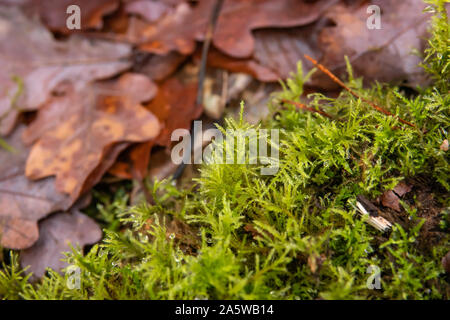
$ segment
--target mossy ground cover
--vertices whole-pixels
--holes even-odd
[[[355,79],[349,65],[347,86],[364,98],[383,106],[397,116],[386,116],[344,90],[336,99],[317,93],[309,96],[309,106],[327,113],[331,118],[312,112],[297,109],[294,105],[282,103],[286,100],[299,101],[305,80],[300,65],[298,72],[284,84],[284,90],[274,94],[269,107],[272,114],[257,126],[252,126],[241,119],[227,119],[224,129],[279,129],[279,171],[274,175],[262,176],[258,165],[209,164],[200,166],[200,177],[180,189],[169,180],[147,183],[155,203],[145,203],[132,207],[127,206],[127,186],[123,185],[114,194],[96,193],[96,207],[89,212],[105,227],[105,239],[83,256],[77,248],[67,255],[68,263],[80,269],[80,287],[74,289],[67,285],[71,273],[63,275],[51,270],[41,281],[31,284],[18,263],[17,255],[10,251],[0,275],[0,296],[7,299],[335,299],[448,299],[450,295],[449,278],[441,264],[441,259],[449,249],[450,203],[449,152],[440,147],[448,137],[450,97],[448,83],[450,72],[448,20],[443,9],[444,1],[433,1],[437,12],[433,22],[433,32],[423,64],[434,80],[428,88],[418,88],[414,94],[407,96],[401,88],[380,84],[363,89],[361,79]],[[393,224],[392,230],[382,233],[367,223],[367,217],[361,217],[355,207],[356,197],[361,194],[375,203],[376,199],[402,181],[411,186],[413,190],[400,201],[401,213],[379,205],[381,214]],[[368,266],[377,266],[381,272],[381,289],[369,289],[367,285],[371,273],[367,273]],[[411,127],[399,122],[399,117],[415,125]]]

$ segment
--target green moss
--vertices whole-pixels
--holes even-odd
[[[434,84],[411,98],[406,97],[399,88],[378,84],[369,89],[362,88],[362,79],[353,79],[350,66],[348,86],[364,97],[384,106],[393,113],[416,125],[412,128],[401,124],[396,118],[379,113],[369,105],[345,92],[335,99],[312,93],[310,106],[323,109],[332,116],[332,120],[315,113],[300,111],[291,106],[281,106],[281,99],[300,100],[305,79],[300,66],[297,74],[285,84],[283,92],[275,94],[270,105],[272,116],[261,123],[260,127],[281,130],[279,143],[280,169],[274,176],[262,176],[258,165],[203,164],[200,176],[191,188],[177,190],[169,181],[157,182],[150,186],[156,203],[152,206],[145,204],[125,209],[124,194],[117,195],[114,201],[102,196],[96,196],[103,204],[96,213],[107,229],[105,239],[84,256],[76,250],[68,254],[68,262],[80,269],[80,289],[68,289],[72,274],[61,275],[52,271],[38,283],[31,285],[18,269],[16,256],[0,273],[0,295],[5,298],[46,299],[382,299],[449,299],[449,287],[439,259],[448,251],[449,234],[428,245],[424,242],[424,227],[427,217],[420,214],[421,200],[417,198],[411,203],[403,202],[404,214],[410,217],[408,225],[395,224],[391,233],[383,235],[356,214],[355,197],[361,194],[373,199],[407,178],[427,177],[437,208],[448,208],[449,176],[449,153],[439,149],[443,140],[448,139],[450,98],[449,91],[448,21],[443,12],[443,1],[434,1],[440,8],[434,20],[433,34],[424,64],[433,77]],[[372,290],[367,287],[368,278],[367,267],[377,265],[381,271],[381,290]],[[227,120],[226,128],[247,129],[252,127],[243,121]],[[444,215],[439,227],[448,229],[448,214]],[[124,232],[119,232],[118,223],[128,227]]]

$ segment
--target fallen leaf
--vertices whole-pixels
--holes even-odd
[[[121,178],[131,179],[133,178],[141,179],[146,176],[150,158],[150,150],[155,145],[163,146],[168,148],[172,145],[171,136],[172,132],[176,129],[190,129],[192,120],[198,118],[202,112],[202,107],[196,105],[196,93],[197,85],[194,83],[183,83],[175,77],[171,77],[160,85],[158,92],[154,99],[145,106],[162,122],[162,128],[158,136],[153,140],[132,148],[125,158],[115,164],[109,172]]]
[[[399,197],[403,197],[404,195],[412,190],[412,186],[407,184],[403,182],[399,182],[393,189],[393,190]]]
[[[277,74],[279,79],[287,79],[291,74],[297,70],[297,63],[301,60],[305,71],[312,68],[312,64],[303,57],[306,54],[317,57],[323,55],[319,50],[317,41],[319,31],[323,26],[323,22],[318,22],[304,27],[287,29],[276,29],[258,30],[254,32],[255,40],[255,51],[253,57],[254,62],[261,67],[268,68]],[[265,80],[258,77],[259,80],[264,81]]]
[[[146,108],[156,114],[158,114],[158,110],[168,110],[168,113],[157,115],[160,120],[164,120],[164,125],[160,133],[155,142],[156,144],[168,147],[172,144],[171,139],[172,132],[176,129],[190,129],[192,121],[200,116],[203,110],[202,107],[196,104],[197,87],[197,83],[183,83],[175,77],[173,77],[164,82],[160,87],[158,95],[146,106]]]
[[[280,75],[275,71],[269,68],[263,66],[253,59],[245,59],[247,58],[239,59],[230,57],[216,49],[212,48],[208,54],[208,58],[207,62],[209,67],[224,69],[232,72],[239,73],[246,73],[261,81],[268,82],[274,82],[281,79]],[[200,61],[200,52],[199,50],[195,57],[197,61]],[[256,42],[256,46],[259,44]]]
[[[88,176],[82,185],[80,193],[82,195],[88,191],[100,181],[106,172],[115,164],[120,153],[124,151],[128,147],[132,144],[128,142],[123,142],[115,144],[108,148],[104,155],[106,155],[98,165]]]
[[[62,210],[66,210],[71,206],[73,202],[68,196],[57,191],[54,185],[55,179],[51,177],[35,181],[31,181],[25,177],[25,163],[28,153],[27,147],[22,143],[21,138],[25,128],[21,125],[6,140],[9,145],[13,147],[14,151],[10,152],[0,150],[0,246],[12,249],[23,249],[31,246],[38,240],[39,234],[37,223],[40,219],[53,212]]]
[[[424,6],[421,0],[408,0],[400,2],[392,0],[379,0],[375,3],[383,10],[381,30],[371,30],[365,25],[368,17],[366,2],[357,1],[347,5],[341,2],[330,8],[312,24],[295,28],[276,29],[272,28],[252,31],[255,41],[253,56],[238,60],[224,54],[210,52],[209,65],[236,72],[245,72],[264,82],[270,82],[288,78],[291,72],[295,71],[298,61],[302,61],[304,71],[308,71],[314,66],[304,58],[305,53],[317,59],[334,73],[340,76],[346,75],[345,54],[349,57],[356,77],[363,77],[366,82],[379,81],[383,82],[396,81],[406,81],[406,84],[412,85],[427,82],[422,68],[418,67],[421,58],[411,53],[413,47],[420,50],[424,48],[428,15],[421,13]],[[329,90],[336,89],[336,84],[323,74],[315,73],[307,85]],[[397,17],[397,12],[402,12],[402,20]]]
[[[250,0],[246,1],[236,0],[225,0],[217,24],[213,39],[213,44],[226,54],[236,58],[247,58],[254,52],[254,40],[252,30],[270,27],[290,27],[306,25],[315,21],[328,6],[337,1],[318,1],[280,0],[275,2],[271,0]],[[191,54],[195,48],[195,41],[204,40],[205,34],[214,3],[214,1],[201,1],[193,8],[184,2],[177,6],[173,14],[166,16],[157,23],[141,28],[134,38],[140,38],[141,49],[160,54],[166,54],[172,50],[176,50],[183,54]]]
[[[154,144],[153,140],[149,142],[138,144],[131,147],[122,157],[118,159],[115,163],[108,171],[111,174],[119,178],[124,179],[136,179],[141,180],[146,177],[148,170],[148,165],[149,163],[151,150]]]
[[[390,208],[398,212],[402,211],[401,210],[399,201],[399,197],[391,190],[384,192],[383,195],[382,194],[381,199],[383,206]]]
[[[400,205],[400,198],[404,196],[404,195],[412,190],[412,186],[407,184],[403,182],[400,182],[391,190],[385,192],[381,197],[381,201],[383,206],[390,208],[398,212],[402,211],[401,210]]]
[[[86,87],[78,91],[71,87],[65,90],[63,95],[53,97],[40,111],[37,118],[30,126],[24,134],[24,139],[28,142],[37,141],[32,148],[26,164],[26,176],[34,180],[56,175],[56,187],[60,192],[69,193],[72,199],[76,199],[83,191],[83,185],[88,177],[101,163],[113,146],[120,142],[144,142],[154,138],[160,133],[160,125],[158,119],[141,105],[142,102],[151,99],[155,93],[157,87],[144,75],[128,73],[118,79],[94,84],[92,88]]]
[[[166,55],[155,55],[147,53],[143,53],[141,60],[134,68],[135,72],[143,73],[144,74],[153,80],[158,81],[163,81],[176,71],[176,70],[187,58],[187,56],[182,55],[177,52],[173,51]]]
[[[39,223],[39,240],[31,247],[20,252],[20,263],[23,268],[28,266],[27,273],[33,272],[32,280],[36,280],[44,275],[48,268],[61,272],[63,268],[68,266],[67,262],[61,260],[66,258],[62,252],[71,251],[71,246],[75,248],[82,248],[86,245],[91,245],[101,240],[102,236],[102,231],[93,219],[83,214],[77,210],[73,210],[69,212],[57,213],[45,219]]]
[[[425,80],[424,71],[419,65],[421,58],[417,55],[412,54],[412,49],[423,50],[426,43],[427,23],[431,14],[422,13],[426,4],[421,0],[407,0],[403,1],[389,0],[375,0],[370,3],[381,7],[381,29],[369,29],[366,24],[369,16],[366,2],[358,2],[347,5],[341,2],[326,12],[324,17],[334,23],[320,30],[318,45],[322,55],[320,63],[326,66],[335,74],[339,76],[346,74],[346,68],[344,56],[348,56],[356,76],[364,76],[364,80],[370,83],[376,80],[380,82],[403,81],[408,85],[423,84]],[[319,84],[324,87],[332,88],[336,86],[324,75],[317,73],[312,79],[311,85]],[[328,80],[329,85],[325,85]]]
[[[109,77],[129,67],[130,63],[124,59],[130,55],[131,49],[130,45],[84,39],[78,36],[73,36],[65,41],[56,41],[48,31],[40,24],[25,17],[17,8],[0,6],[0,43],[9,44],[0,46],[0,85],[2,89],[0,93],[0,134],[6,135],[12,130],[19,112],[24,111],[36,110],[44,104],[52,92],[62,83],[70,82],[75,88],[82,88],[90,81]]]

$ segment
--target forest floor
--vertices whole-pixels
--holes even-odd
[[[364,1],[309,1],[273,0],[257,1],[113,0],[41,2],[0,0],[0,44],[0,68],[0,191],[0,299],[450,299],[450,204],[449,155],[450,73],[448,0],[375,1],[381,8],[381,16]]]

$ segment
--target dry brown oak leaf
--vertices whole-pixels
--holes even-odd
[[[94,84],[92,86],[77,90],[72,87],[67,88],[61,96],[52,97],[46,105],[40,111],[37,118],[23,135],[26,142],[36,141],[32,148],[26,164],[26,176],[33,180],[56,175],[56,188],[61,192],[69,194],[72,199],[77,199],[83,191],[83,185],[90,175],[108,155],[114,145],[125,142],[143,142],[148,141],[158,136],[161,127],[157,118],[140,104],[144,101],[149,101],[156,93],[156,87],[150,79],[140,74],[126,73],[118,79]]]
[[[152,54],[145,52],[141,52],[136,56],[137,60],[133,67],[134,72],[142,73],[146,75],[153,80],[158,82],[162,81],[166,79],[174,73],[182,63],[188,59],[188,56],[182,55],[174,51],[164,56],[160,55]]]
[[[401,212],[400,202],[400,198],[404,196],[404,195],[412,190],[412,186],[407,184],[403,182],[401,182],[395,186],[392,190],[387,191],[382,194],[381,199],[383,206],[388,207],[398,212]]]
[[[307,26],[285,29],[263,29],[254,31],[255,49],[251,58],[238,60],[211,52],[209,62],[212,66],[219,67],[236,72],[245,72],[264,82],[270,82],[285,79],[295,70],[298,61],[302,61],[305,73],[314,66],[303,57],[306,54],[316,58],[325,66],[340,76],[346,76],[345,54],[349,57],[356,77],[363,76],[368,83],[375,80],[383,82],[390,81],[407,81],[410,85],[424,83],[424,71],[418,66],[420,58],[411,53],[413,49],[422,50],[426,33],[428,15],[422,12],[424,5],[421,0],[406,0],[402,1],[386,0],[378,0],[373,3],[379,5],[382,11],[380,30],[367,28],[366,23],[368,17],[366,1],[351,2],[348,6],[341,3],[329,8],[317,21]],[[324,74],[317,71],[307,85],[327,89],[334,89],[338,86]]]
[[[119,161],[113,166],[109,172],[118,177],[128,179],[134,178],[141,179],[146,175],[150,159],[150,151],[154,145],[159,145],[168,148],[172,145],[171,136],[172,132],[176,129],[190,129],[192,120],[197,118],[201,115],[203,108],[196,104],[197,83],[182,83],[176,76],[163,82],[160,87],[158,93],[152,101],[146,105],[146,108],[156,115],[162,124],[162,128],[158,136],[153,140],[133,147],[123,161]]]
[[[367,3],[363,2],[358,5],[348,7],[343,4],[339,4],[327,11],[324,17],[336,24],[322,29],[318,38],[318,45],[322,55],[319,62],[329,68],[332,72],[341,76],[346,73],[346,68],[344,56],[348,56],[356,76],[364,76],[364,80],[370,83],[376,80],[381,82],[396,81],[402,81],[411,86],[422,84],[426,82],[424,69],[419,66],[421,58],[413,53],[413,49],[422,52],[426,44],[428,21],[431,14],[422,12],[426,5],[422,0],[375,0],[370,3],[379,6],[381,10],[381,29],[367,29],[367,20],[370,15],[367,11]],[[316,73],[312,79],[312,85],[319,85],[323,87],[336,87],[327,76],[321,73]],[[329,85],[324,85],[327,80]]]
[[[35,181],[31,181],[25,177],[25,163],[29,151],[22,141],[21,137],[25,127],[20,125],[5,141],[15,150],[10,152],[0,148],[0,247],[15,249],[24,249],[31,246],[38,240],[39,234],[37,222],[50,213],[62,210],[67,210],[73,203],[69,196],[59,192],[55,188],[55,179],[51,177]]]
[[[313,64],[304,58],[304,54],[316,57],[321,55],[317,45],[317,41],[318,29],[321,23],[315,23],[307,26],[285,29],[269,29],[257,30],[253,32],[255,40],[255,50],[252,57],[239,59],[228,56],[220,51],[213,48],[208,55],[208,65],[216,68],[220,68],[228,70],[232,72],[241,72],[246,73],[263,82],[276,82],[280,79],[285,79],[289,77],[291,73],[296,71],[298,61],[302,61],[303,65],[310,69]],[[196,58],[200,60],[200,54],[196,54]]]
[[[31,247],[25,250],[20,253],[20,263],[23,268],[29,266],[25,273],[33,272],[32,280],[36,280],[45,274],[46,268],[50,268],[60,272],[64,268],[68,266],[67,262],[62,260],[66,258],[63,252],[71,251],[71,247],[76,248],[78,247],[82,249],[85,245],[93,244],[101,240],[102,234],[101,230],[94,220],[83,214],[77,210],[74,209],[69,212],[57,213],[45,219],[39,223],[39,230],[40,236],[38,241]]]
[[[8,8],[0,5],[0,136],[12,132],[18,113],[22,111],[36,110],[43,105],[58,85],[64,82],[71,82],[75,88],[80,88],[92,80],[108,78],[129,67],[130,63],[126,59],[131,53],[130,46],[123,44],[89,40],[74,36],[65,41],[56,41],[50,33],[39,23],[28,19],[16,8]]]
[[[273,82],[277,81],[281,78],[278,72],[274,71],[259,64],[252,58],[247,58],[239,59],[231,57],[214,48],[211,48],[208,53],[208,58],[207,62],[208,66],[215,68],[224,69],[234,73],[244,73],[248,74],[257,79],[263,82]],[[197,50],[194,57],[196,61],[200,62],[201,58],[201,54],[200,50]]]
[[[225,0],[219,16],[212,43],[219,49],[232,57],[239,58],[249,57],[254,51],[255,40],[252,34],[252,30],[271,27],[291,27],[305,25],[313,22],[321,15],[324,10],[337,1],[276,0]],[[174,50],[187,55],[192,53],[195,48],[195,41],[204,40],[207,27],[215,1],[201,1],[193,8],[186,3],[182,3],[176,7],[174,13],[165,16],[156,23],[141,28],[135,35],[136,40],[141,43],[140,48],[158,54],[166,54]]]

